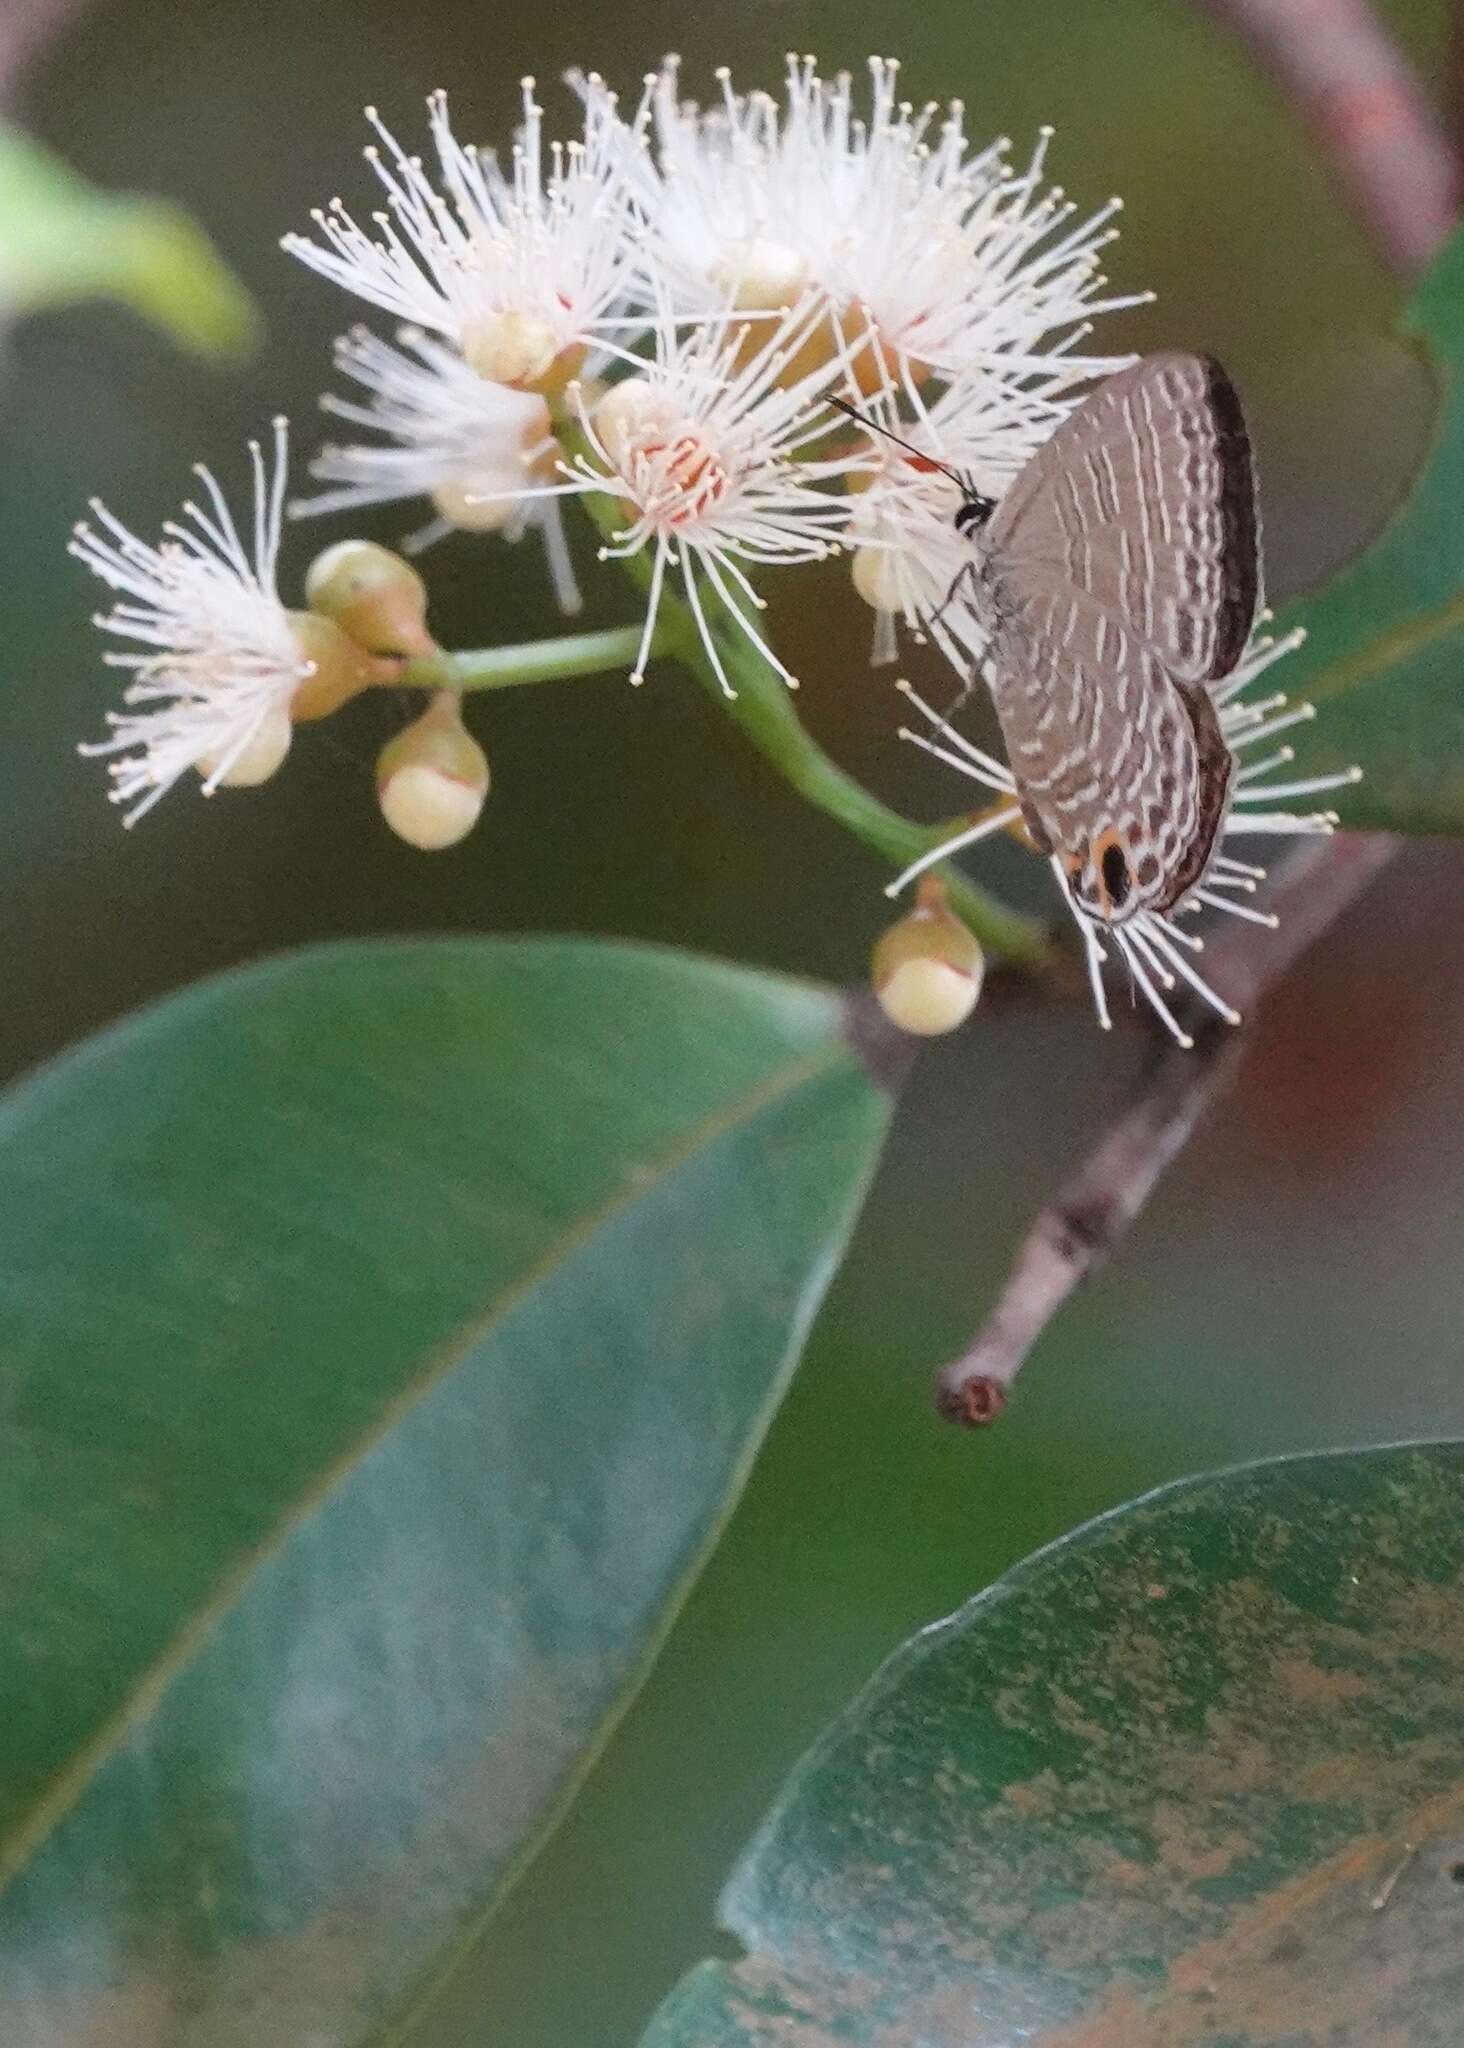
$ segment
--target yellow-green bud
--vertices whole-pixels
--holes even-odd
[[[371,683],[383,680],[381,665],[331,620],[311,611],[290,613],[292,631],[303,657],[311,664],[311,672],[298,686],[289,708],[295,722],[309,722],[330,715]]]
[[[405,841],[424,850],[443,850],[464,838],[480,816],[490,783],[487,756],[464,728],[458,696],[445,690],[433,699],[426,712],[383,748],[377,763],[378,800],[387,824]]]
[[[305,580],[306,601],[312,611],[334,622],[357,644],[378,657],[429,656],[438,650],[426,625],[427,591],[420,574],[399,555],[373,542],[355,539],[342,541],[324,550],[312,563]]]
[[[246,788],[259,786],[271,778],[283,763],[290,749],[293,727],[289,709],[277,705],[267,712],[244,747],[235,753],[226,771],[213,780],[213,786],[223,788]],[[203,757],[195,764],[197,773],[206,781],[215,778],[218,757]]]
[[[984,973],[984,956],[975,935],[945,906],[943,887],[928,877],[915,909],[883,933],[872,952],[871,973],[874,990],[884,1012],[901,1030],[923,1036],[943,1034],[958,1027],[971,1013],[979,997]]]

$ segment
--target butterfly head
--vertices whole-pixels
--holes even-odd
[[[964,494],[961,503],[953,516],[956,533],[963,538],[967,538],[983,529],[991,519],[996,507],[996,501],[975,490],[969,477],[959,478]]]
[[[856,422],[867,431],[906,451],[914,460],[911,466],[945,476],[960,489],[961,497],[953,521],[957,534],[964,538],[978,532],[988,523],[996,509],[996,501],[977,490],[974,478],[969,472],[958,470],[923,450],[879,421],[860,411],[840,397],[830,396],[827,401],[830,407]]]

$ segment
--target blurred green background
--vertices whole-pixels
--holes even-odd
[[[1199,10],[1174,0],[927,0],[902,29],[864,0],[746,0],[717,8],[399,1],[97,0],[26,80],[23,117],[88,175],[186,202],[260,296],[270,338],[248,371],[220,374],[183,358],[120,312],[39,318],[13,334],[0,374],[0,604],[3,608],[4,1064],[18,1071],[134,1005],[224,965],[315,938],[394,931],[548,929],[640,936],[848,981],[886,917],[877,863],[782,788],[692,682],[664,669],[637,693],[617,676],[510,694],[473,712],[497,779],[482,826],[460,850],[421,857],[389,837],[373,803],[369,764],[398,714],[375,697],[303,737],[282,777],[259,794],[206,804],[182,789],[129,836],[73,743],[98,732],[109,689],[88,619],[97,592],[65,552],[66,529],[94,490],[147,535],[177,506],[196,458],[238,480],[245,436],[282,408],[309,452],[332,338],[355,310],[277,251],[277,238],[333,192],[364,204],[361,105],[374,100],[400,134],[419,135],[423,94],[446,84],[462,135],[505,138],[525,70],[569,117],[553,83],[569,63],[598,67],[630,93],[646,65],[676,47],[693,90],[724,60],[744,83],[775,83],[785,48],[816,50],[827,70],[894,46],[911,98],[962,96],[976,137],[1057,124],[1052,173],[1087,203],[1119,190],[1129,203],[1114,278],[1158,290],[1158,304],[1107,329],[1110,348],[1200,345],[1223,357],[1248,395],[1261,455],[1271,589],[1286,595],[1365,539],[1404,485],[1426,429],[1429,397],[1387,332],[1397,299],[1275,92]],[[625,2041],[682,1968],[711,1945],[715,1888],[789,1763],[887,1650],[1049,1536],[1165,1477],[1261,1452],[1464,1430],[1461,1113],[1464,1109],[1463,853],[1438,844],[1412,848],[1271,1007],[1242,1083],[1190,1151],[1122,1256],[1047,1337],[1001,1430],[974,1440],[941,1429],[928,1408],[928,1373],[980,1315],[1032,1208],[1120,1097],[1133,1057],[1081,1014],[1009,1008],[921,1058],[868,1215],[730,1534],[566,1826],[419,2028],[417,2048],[606,2048]],[[777,620],[813,725],[833,752],[894,802],[929,816],[955,806],[937,772],[896,745],[888,679],[866,667],[869,620],[835,570]],[[450,646],[555,629],[535,556],[460,536],[428,559],[437,633]],[[1446,73],[1443,0],[1404,0],[1386,12],[1428,77]],[[1043,907],[1045,876],[1002,847],[982,872]],[[631,616],[626,589],[588,563],[589,624]],[[293,533],[287,575],[341,526]],[[412,511],[365,528],[389,541],[416,522]]]

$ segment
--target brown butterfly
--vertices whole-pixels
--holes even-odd
[[[971,548],[942,610],[965,606],[1010,758],[1005,767],[964,740],[944,717],[918,704],[947,745],[923,744],[1011,799],[909,872],[1020,817],[1035,844],[1049,856],[1084,935],[1100,1019],[1109,1022],[1100,971],[1110,933],[1140,989],[1182,1043],[1189,1040],[1160,993],[1186,980],[1223,1016],[1235,1013],[1196,973],[1187,955],[1201,944],[1172,918],[1204,903],[1259,919],[1235,894],[1252,892],[1263,871],[1223,854],[1224,837],[1242,831],[1331,831],[1334,814],[1254,813],[1251,802],[1298,796],[1356,781],[1357,771],[1262,789],[1250,785],[1290,756],[1290,749],[1245,767],[1240,750],[1311,714],[1310,707],[1240,706],[1238,693],[1297,639],[1250,645],[1261,595],[1259,520],[1251,443],[1237,391],[1219,364],[1207,356],[1163,352],[1111,377],[1056,429],[997,503],[948,470],[962,492],[954,523]]]

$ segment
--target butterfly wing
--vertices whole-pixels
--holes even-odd
[[[1039,843],[1062,858],[1080,891],[1095,897],[1095,913],[1168,907],[1192,887],[1208,863],[1226,804],[1232,763],[1208,692],[1178,685],[1150,645],[1079,591],[1051,586],[1006,592],[994,643],[994,696],[1024,814]],[[1080,872],[1101,875],[1103,854],[1111,846],[1123,855],[1117,887],[1084,889]]]
[[[1252,453],[1238,396],[1222,368],[1210,357],[1169,352],[1150,356],[1106,381],[1042,446],[999,506],[988,529],[988,544],[1003,581],[1021,590],[1062,588],[1096,608],[1153,652],[1176,682],[1192,686],[1223,677],[1238,663],[1250,634],[1260,595],[1259,532]]]

